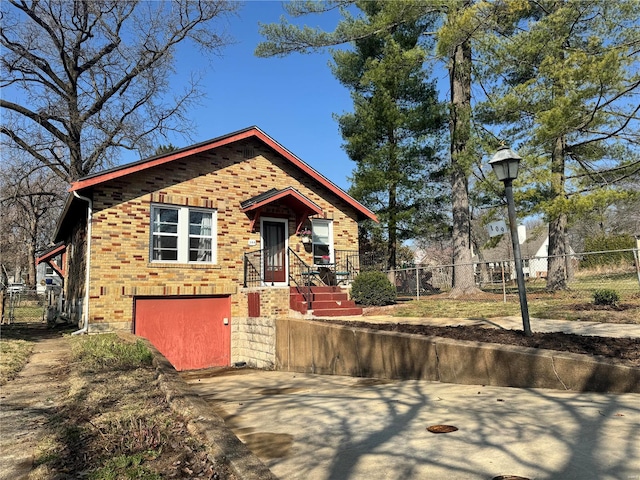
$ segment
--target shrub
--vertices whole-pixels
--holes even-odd
[[[613,306],[617,305],[620,299],[619,294],[615,290],[607,289],[601,289],[594,291],[593,296],[595,305],[606,305]]]
[[[367,271],[359,274],[355,279],[352,285],[351,292],[352,299],[357,303],[364,306],[381,306],[395,303],[397,294],[395,286],[389,280],[384,273],[377,271]]]
[[[618,234],[614,235],[599,235],[585,238],[585,252],[604,252],[599,254],[585,255],[580,264],[581,268],[594,268],[605,265],[633,265],[634,261],[633,251],[629,251],[635,247],[635,240],[633,236],[626,234]]]

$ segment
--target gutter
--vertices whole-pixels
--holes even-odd
[[[91,199],[80,195],[75,191],[72,191],[74,197],[87,202],[88,203],[87,216],[87,234],[85,268],[85,292],[82,311],[83,327],[79,330],[75,331],[70,335],[88,334],[89,316],[89,296],[90,274],[90,258],[91,248],[92,226],[92,215],[93,203]]]

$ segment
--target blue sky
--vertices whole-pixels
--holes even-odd
[[[236,43],[225,48],[220,58],[215,58],[209,66],[200,59],[197,51],[184,48],[179,51],[177,69],[181,71],[204,69],[202,85],[206,94],[201,106],[191,109],[189,113],[198,129],[192,133],[193,143],[207,140],[236,130],[255,125],[314,168],[345,190],[349,187],[348,177],[355,166],[341,147],[343,142],[332,114],[352,111],[352,105],[349,92],[334,78],[328,65],[330,58],[329,54],[293,54],[284,58],[257,58],[254,54],[255,47],[262,39],[258,32],[258,23],[276,23],[285,12],[280,1],[248,1],[239,11],[237,16],[229,20],[228,30]],[[338,17],[322,16],[305,19],[310,25],[333,29]],[[181,137],[171,137],[169,142],[178,147],[190,145],[190,141]],[[126,161],[136,160],[133,152],[122,159]]]
[[[203,59],[198,49],[189,44],[180,45],[176,54],[176,74],[171,81],[171,89],[183,90],[192,72],[202,75],[201,86],[205,94],[198,105],[191,108],[187,113],[196,127],[189,138],[171,133],[163,143],[170,143],[177,147],[183,147],[255,125],[323,175],[345,190],[350,187],[348,179],[355,167],[342,148],[343,141],[333,115],[352,111],[352,102],[349,91],[336,80],[329,67],[330,53],[292,54],[283,58],[259,58],[254,55],[255,48],[263,39],[258,32],[258,23],[276,23],[284,13],[283,2],[270,0],[246,0],[235,16],[220,22],[234,42],[223,49],[220,56],[211,60]],[[296,20],[301,24],[332,31],[341,17],[337,11]],[[139,160],[139,152],[121,150],[120,164]],[[20,92],[9,88],[3,94],[8,98],[12,95],[20,96]],[[446,78],[446,73],[441,72],[440,79]]]

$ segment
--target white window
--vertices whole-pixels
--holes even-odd
[[[216,245],[215,238],[216,212],[212,210],[195,209],[186,207],[160,206],[152,206],[151,244],[151,261],[189,263],[187,262],[206,263],[216,263]]]
[[[330,220],[312,219],[312,234],[313,256],[314,264],[319,265],[333,263],[333,242],[332,221]]]

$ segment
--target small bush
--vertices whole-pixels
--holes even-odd
[[[355,279],[352,285],[351,294],[352,299],[357,303],[364,306],[381,306],[395,303],[397,294],[395,286],[389,280],[384,273],[376,271],[367,271],[359,274]]]
[[[615,306],[619,303],[620,299],[619,294],[615,290],[607,289],[601,289],[594,291],[593,296],[595,305],[602,305]]]
[[[101,334],[73,338],[72,352],[75,359],[79,361],[85,368],[99,371],[104,369],[113,370],[129,370],[150,365],[152,361],[152,354],[142,341],[138,340],[134,343],[127,342],[120,338],[115,334]]]

